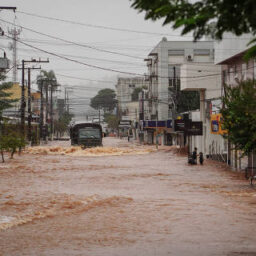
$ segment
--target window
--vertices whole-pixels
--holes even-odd
[[[174,49],[172,50],[168,50],[168,55],[171,56],[184,56],[184,49],[178,50],[180,49]]]
[[[79,133],[78,137],[81,139],[90,138],[100,138],[100,130],[92,127],[87,127],[89,128],[85,128],[79,129]]]
[[[210,54],[210,49],[194,49],[194,55],[203,56],[209,56]]]

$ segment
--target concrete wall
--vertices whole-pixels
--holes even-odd
[[[245,34],[241,36],[237,36],[231,33],[225,33],[222,40],[220,41],[216,41],[214,42],[215,56],[215,64],[218,64],[231,57],[249,48],[247,45],[248,43],[253,37],[251,34]]]
[[[154,72],[158,77],[158,81],[153,80],[152,92],[153,96],[157,96],[160,102],[165,102],[158,104],[158,120],[165,120],[171,117],[171,112],[169,109],[168,102],[170,102],[170,96],[168,88],[169,86],[169,70],[168,72],[169,65],[180,65],[185,63],[202,62],[206,62],[213,63],[213,41],[201,41],[197,42],[185,41],[168,41],[164,39],[153,49],[149,55],[149,59],[150,58],[157,61],[151,61],[152,67],[149,66],[149,76]],[[209,56],[202,55],[202,57],[199,52],[200,50],[205,51],[209,50]],[[189,55],[192,57],[192,62],[187,60]],[[152,104],[156,106],[157,102]],[[178,53],[175,56],[175,51]],[[175,74],[178,76],[180,74]]]
[[[181,67],[181,79],[181,90],[196,90],[205,89],[206,91],[206,99],[214,98],[220,96],[221,84],[221,67],[208,62],[208,63],[201,64],[203,63],[190,63],[182,64]]]
[[[116,86],[117,96],[119,111],[123,112],[127,112],[130,114],[127,114],[133,118],[135,115],[135,109],[137,108],[137,112],[139,113],[139,105],[138,101],[135,103],[137,107],[136,106],[136,108],[133,107],[134,103],[132,101],[132,94],[135,88],[141,88],[144,86],[148,86],[148,82],[146,82],[144,78],[136,77],[133,77],[129,78],[118,78],[118,82]],[[132,119],[128,119],[131,120],[133,120]]]

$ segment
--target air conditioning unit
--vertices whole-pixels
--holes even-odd
[[[194,55],[190,54],[186,56],[186,60],[189,61],[193,61],[193,56]]]

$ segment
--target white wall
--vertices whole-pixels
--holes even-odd
[[[188,63],[181,65],[181,90],[198,90],[205,89],[206,91],[206,99],[208,99],[221,96],[220,95],[221,85],[221,66],[219,66],[209,63],[193,63],[189,64]]]
[[[215,64],[218,64],[227,59],[231,57],[240,53],[248,48],[250,47],[246,45],[249,43],[248,42],[254,37],[250,34],[245,34],[241,36],[235,36],[234,34],[230,33],[225,33],[222,40],[214,42],[215,56]]]

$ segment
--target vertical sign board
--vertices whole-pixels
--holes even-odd
[[[211,115],[211,133],[214,134],[222,135],[226,133],[227,133],[227,131],[222,129],[222,115],[220,114],[213,114],[215,115]]]

